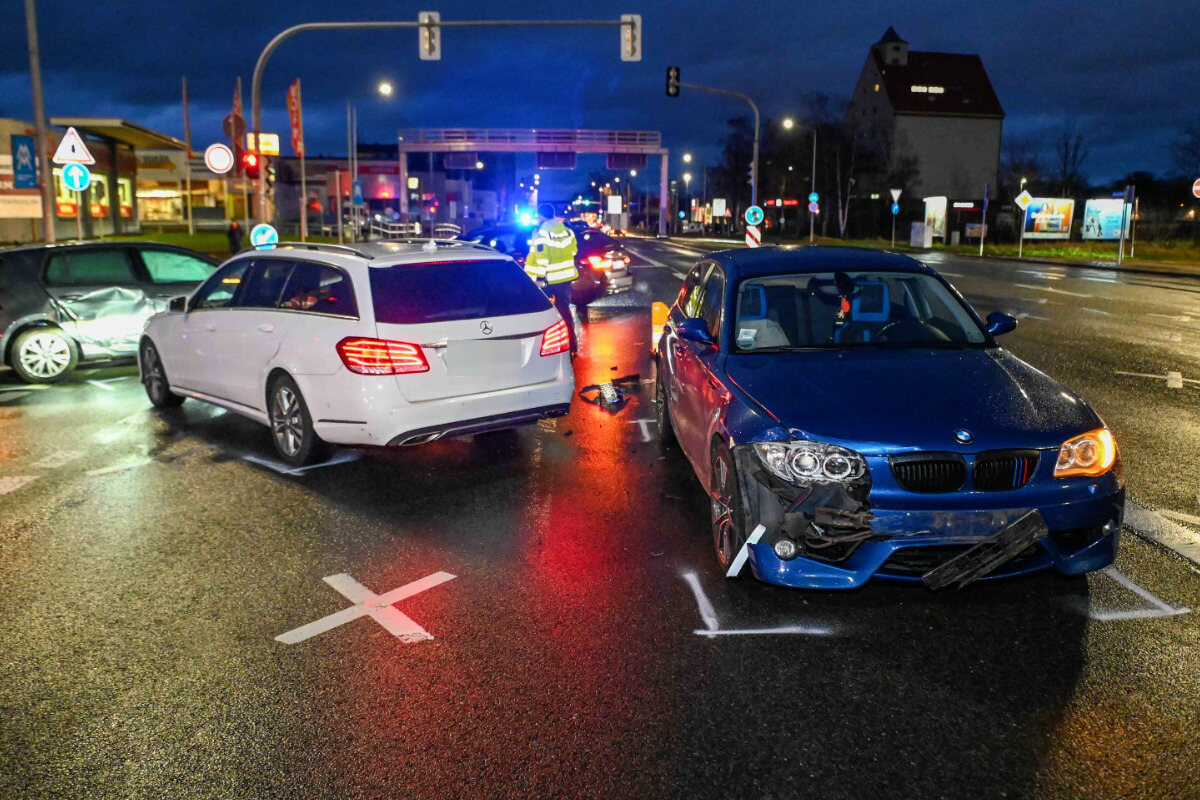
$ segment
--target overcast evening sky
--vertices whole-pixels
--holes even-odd
[[[277,31],[301,21],[415,19],[418,10],[438,10],[444,20],[480,18],[617,18],[623,11],[643,14],[645,57],[641,63],[620,63],[616,29],[445,31],[441,62],[418,61],[415,31],[304,33],[281,46],[267,68],[264,84],[264,128],[287,140],[286,85],[301,77],[309,154],[345,154],[345,98],[370,91],[378,79],[390,79],[399,89],[394,100],[360,100],[362,141],[392,141],[398,127],[453,126],[660,129],[673,152],[689,150],[714,163],[727,118],[744,112],[736,102],[689,92],[674,100],[664,97],[665,66],[680,65],[685,81],[744,90],[757,98],[764,114],[778,118],[798,109],[799,98],[813,90],[848,97],[871,45],[892,24],[913,50],[980,53],[1006,113],[1003,135],[1044,139],[1046,151],[1065,124],[1085,133],[1092,150],[1085,170],[1092,181],[1113,179],[1134,170],[1168,171],[1170,144],[1183,123],[1200,119],[1200,9],[1195,1],[1026,3],[908,2],[791,2],[723,3],[640,0],[621,2],[376,2],[336,3],[300,0],[270,4],[243,0],[79,2],[41,0],[38,11],[48,116],[117,116],[182,138],[179,77],[187,75],[191,92],[193,145],[197,150],[221,138],[220,121],[230,108],[235,76],[242,75],[248,118],[250,76],[259,51]],[[7,0],[0,53],[0,116],[32,119],[22,2]]]

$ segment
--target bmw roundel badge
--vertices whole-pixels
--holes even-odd
[[[958,429],[954,431],[954,437],[959,443],[968,444],[973,441],[973,436],[970,431],[963,429]]]

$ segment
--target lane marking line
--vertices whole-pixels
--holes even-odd
[[[355,605],[274,637],[276,641],[286,644],[295,644],[361,617],[368,616],[405,644],[434,640],[433,636],[407,615],[395,608],[393,604],[423,592],[455,578],[453,574],[439,571],[380,595],[375,594],[345,572],[324,577],[325,582]]]
[[[29,391],[6,391],[6,393],[0,396],[0,404],[6,403],[23,399],[31,394]]]
[[[748,559],[749,546],[753,544],[757,544],[764,534],[766,530],[764,525],[760,524],[754,528],[754,529],[743,544],[732,562],[726,574],[726,578],[733,578],[738,576],[742,568]]]
[[[44,390],[50,387],[43,384],[28,384],[26,385],[0,386],[0,393],[7,392],[26,392],[40,390]]]
[[[668,265],[646,255],[639,250],[632,250],[632,251],[640,260],[647,262],[650,266],[658,268],[670,268]]]
[[[85,474],[89,476],[98,476],[135,469],[152,463],[153,459],[146,458],[135,461],[87,471]]]
[[[1157,375],[1152,374],[1122,371],[1117,370],[1113,373],[1117,375],[1146,378],[1158,380],[1165,380],[1167,388],[1176,389],[1183,389],[1185,383],[1189,383],[1200,384],[1200,380],[1183,378],[1181,373],[1176,371],[1169,371],[1164,375],[1161,374]]]
[[[683,577],[690,587],[696,600],[700,615],[708,632],[713,632],[719,630],[719,624],[714,608],[704,592],[695,571],[683,572]]]
[[[0,495],[5,495],[23,487],[36,480],[40,476],[32,475],[25,475],[21,476],[0,476]]]
[[[38,469],[55,469],[79,458],[83,455],[83,451],[64,451],[60,450],[49,454],[31,465]]]
[[[769,635],[829,635],[834,632],[828,628],[800,625],[790,625],[768,628],[743,628],[721,629],[714,607],[704,591],[696,573],[690,570],[681,574],[689,586],[696,601],[699,614],[706,628],[693,630],[693,634],[711,638],[718,636]]]
[[[649,431],[649,424],[657,422],[656,420],[648,418],[639,418],[639,419],[627,421],[627,424],[638,424],[642,435],[642,440],[645,444],[653,440]]]
[[[326,461],[304,467],[294,468],[288,466],[284,463],[248,454],[242,456],[243,460],[272,470],[280,474],[295,476],[302,476],[312,470],[355,461],[362,457],[362,453],[354,450],[342,450]]]
[[[98,380],[87,380],[86,382],[91,385],[99,388],[109,392],[115,392],[116,390],[105,382]]]
[[[1130,579],[1114,567],[1108,567],[1101,572],[1118,584],[1152,605],[1153,609],[1135,609],[1120,611],[1089,611],[1088,615],[1092,618],[1101,621],[1111,621],[1153,618],[1175,616],[1190,613],[1190,608],[1172,606]]]
[[[1048,292],[1082,298],[1089,298],[1093,296],[1085,293],[1079,293],[1068,291],[1046,286],[1040,286],[1018,283],[1014,283],[1012,286],[1035,291]]]

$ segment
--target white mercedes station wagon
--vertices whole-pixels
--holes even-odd
[[[327,458],[332,445],[398,446],[497,431],[567,414],[575,388],[567,329],[559,312],[513,260],[470,242],[425,241],[368,243],[350,246],[283,243],[277,249],[250,251],[225,263],[189,297],[173,298],[167,311],[148,319],[139,350],[140,376],[154,407],[174,407],[188,397],[214,404],[269,425],[278,454],[294,467]]]

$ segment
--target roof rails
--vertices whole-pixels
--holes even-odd
[[[334,244],[301,242],[279,242],[276,247],[279,249],[289,248],[350,254],[359,256],[366,259],[374,259],[374,255],[360,249],[351,246]]]
[[[444,246],[467,247],[491,251],[495,249],[482,243],[456,239],[441,239],[433,237],[403,237],[405,238],[378,240],[381,243],[418,244],[425,245],[432,241],[438,247]]]

